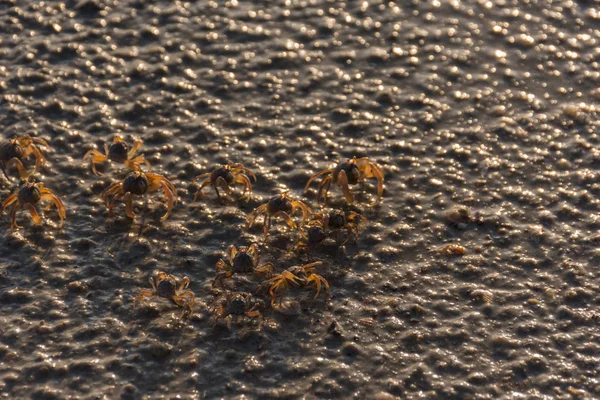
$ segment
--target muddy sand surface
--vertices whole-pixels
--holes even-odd
[[[36,177],[63,199],[68,212],[64,229],[56,229],[57,211],[46,211],[42,228],[34,226],[24,210],[16,215],[23,228],[12,232],[6,211],[0,218],[0,397],[9,399],[200,398],[515,399],[599,398],[600,322],[599,301],[599,172],[598,127],[600,5],[586,1],[272,1],[160,1],[100,0],[24,2],[14,0],[0,3],[0,120],[4,138],[27,133],[48,140],[47,163]],[[263,244],[262,219],[249,230],[244,223],[248,213],[284,189],[317,210],[315,183],[305,196],[301,193],[310,175],[352,156],[374,159],[385,171],[384,201],[374,207],[375,179],[353,189],[359,202],[347,207],[338,187],[331,187],[331,206],[361,213],[369,220],[357,241],[342,248],[329,241],[305,254],[287,251],[298,236],[277,219]],[[332,286],[313,300],[314,288],[292,290],[285,299],[285,309],[271,310],[268,293],[254,295],[265,319],[262,327],[251,317],[234,324],[214,323],[211,309],[224,294],[211,289],[217,263],[230,245],[259,243],[261,263],[273,262],[279,272],[290,266],[321,260],[317,270]],[[123,178],[127,169],[107,162],[98,178],[81,159],[88,150],[100,149],[116,135],[145,141],[141,149],[157,174],[163,174],[177,186],[179,200],[166,222],[160,220],[166,209],[159,192],[134,201],[136,220],[127,219],[123,202],[118,202],[110,222],[100,195],[109,184]],[[196,204],[191,200],[199,186],[192,178],[228,161],[243,163],[257,174],[252,201],[220,204],[212,190]],[[151,297],[134,308],[133,299],[156,270],[190,278],[197,305],[189,319],[180,320],[181,310],[164,298]],[[252,290],[252,275],[229,278],[223,285],[231,290]],[[9,168],[13,181],[0,181],[2,200],[17,189],[16,168]]]

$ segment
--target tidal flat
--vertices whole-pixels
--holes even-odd
[[[598,374],[600,355],[600,277],[598,107],[600,96],[600,5],[590,1],[455,0],[451,1],[207,1],[77,0],[24,2],[9,0],[0,3],[0,119],[3,140],[26,134],[47,140],[46,164],[35,177],[64,201],[67,217],[61,230],[55,209],[42,213],[44,226],[35,226],[24,210],[16,215],[21,228],[12,231],[7,211],[0,216],[0,399],[315,399],[567,399],[600,397]],[[248,230],[246,215],[284,189],[317,211],[316,184],[304,195],[304,185],[313,174],[354,156],[367,157],[381,166],[386,177],[382,203],[375,205],[376,180],[352,188],[358,201],[348,207],[340,189],[332,184],[329,206],[363,214],[367,221],[356,243],[328,243],[308,253],[289,252],[298,235],[276,219],[265,242],[261,220]],[[293,265],[324,261],[316,269],[332,286],[314,299],[314,289],[291,291],[287,309],[274,311],[263,294],[263,325],[249,318],[228,327],[213,317],[215,265],[231,245],[246,246],[258,243],[261,264],[271,262],[279,272]],[[164,175],[177,189],[177,202],[167,220],[161,192],[134,199],[135,220],[126,217],[124,202],[117,202],[110,220],[100,194],[128,171],[122,164],[104,163],[95,176],[83,154],[111,142],[117,134],[130,144],[137,138],[153,172]],[[199,184],[193,178],[228,162],[241,163],[256,174],[251,201],[220,203],[211,187],[194,203]],[[191,316],[181,319],[182,309],[165,299],[150,296],[135,306],[133,300],[156,270],[188,279],[196,300]],[[19,188],[16,168],[7,169],[12,180],[0,179],[0,200]],[[254,277],[228,278],[229,288],[246,288]],[[32,156],[23,163],[32,170]]]

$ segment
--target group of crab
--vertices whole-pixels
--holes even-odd
[[[29,212],[35,225],[42,225],[42,220],[37,210],[36,206],[41,200],[50,202],[45,209],[47,211],[54,205],[57,209],[60,220],[59,226],[62,226],[66,217],[66,209],[61,199],[51,190],[45,187],[43,183],[35,180],[35,175],[45,163],[46,159],[39,146],[49,147],[47,142],[42,139],[32,137],[28,135],[24,135],[0,142],[0,168],[8,181],[12,182],[7,171],[14,165],[17,169],[21,182],[12,193],[2,202],[0,213],[12,205],[9,214],[11,222],[11,229],[21,228],[16,221],[16,214],[21,208]],[[36,158],[33,170],[29,171],[22,162],[32,155]]]
[[[217,298],[212,309],[215,320],[226,319],[229,326],[233,319],[248,317],[262,319],[259,304],[254,301],[254,294],[269,292],[271,307],[281,303],[282,296],[292,288],[314,286],[316,290],[315,299],[324,287],[329,289],[329,282],[316,272],[316,267],[324,263],[321,261],[290,267],[278,273],[272,262],[259,266],[259,251],[256,242],[246,247],[229,246],[227,260],[220,259],[216,266],[216,276],[212,285]],[[292,196],[288,190],[272,197],[249,214],[246,219],[247,227],[251,228],[259,216],[263,216],[263,230],[266,241],[273,219],[281,218],[289,228],[299,233],[297,241],[289,249],[294,253],[307,251],[330,239],[343,246],[353,239],[357,241],[360,229],[367,220],[357,212],[338,210],[314,213],[308,205]],[[123,178],[112,183],[100,194],[111,217],[117,201],[124,200],[126,216],[132,219],[136,217],[133,204],[134,196],[140,196],[161,190],[167,210],[160,220],[167,220],[177,200],[177,189],[165,176],[152,172],[151,166],[143,154],[136,155],[143,143],[135,139],[131,147],[119,136],[115,136],[112,142],[104,144],[104,153],[91,149],[84,155],[83,160],[89,160],[93,174],[103,176],[96,166],[109,161],[125,165],[129,170]],[[55,204],[62,224],[66,217],[66,207],[56,195],[32,177],[45,164],[45,157],[38,146],[48,147],[48,142],[25,135],[0,143],[0,167],[8,179],[7,168],[16,167],[23,182],[2,204],[2,211],[12,205],[10,213],[12,229],[18,228],[16,221],[16,212],[22,208],[29,211],[35,224],[43,223],[34,205],[43,200],[51,201],[46,210]],[[355,198],[349,187],[371,178],[377,179],[377,202],[382,201],[384,177],[382,169],[366,157],[349,159],[313,175],[308,181],[304,190],[305,195],[314,180],[323,176],[317,191],[317,202],[321,210],[327,203],[330,188],[333,183],[341,188],[347,204],[354,204]],[[228,163],[196,177],[193,182],[203,180],[194,196],[194,201],[201,197],[205,188],[211,186],[222,204],[228,199],[220,190],[229,195],[233,193],[232,186],[237,183],[244,186],[239,200],[249,201],[252,196],[252,181],[256,182],[256,175],[249,169],[238,163]],[[191,314],[195,303],[194,293],[188,287],[191,281],[186,277],[180,279],[160,271],[149,280],[153,290],[143,288],[135,298],[135,303],[146,297],[155,296],[169,299],[184,309],[183,316]],[[236,274],[251,274],[264,280],[251,292],[227,291],[223,297],[220,287],[225,288],[224,281]],[[35,156],[35,167],[31,173],[22,162],[31,155]],[[298,224],[293,218],[298,209],[303,216]]]
[[[264,302],[260,295],[268,294],[272,308],[281,309],[283,296],[294,288],[314,287],[316,299],[323,288],[330,289],[328,281],[316,271],[316,267],[323,265],[322,260],[290,267],[277,273],[274,263],[259,264],[259,244],[253,243],[245,247],[228,246],[227,257],[218,261],[216,265],[216,275],[211,285],[215,298],[211,310],[215,323],[223,319],[229,328],[234,321],[242,321],[246,318],[257,321],[262,326]],[[273,220],[280,217],[292,230],[299,232],[299,239],[290,247],[291,253],[299,253],[313,248],[329,238],[342,246],[357,238],[366,218],[355,212],[339,210],[313,213],[310,207],[286,191],[273,197],[250,213],[246,219],[247,228],[251,227],[259,216],[264,215],[263,229],[266,240]],[[305,194],[315,178],[325,175],[318,188],[317,199],[320,209],[326,204],[331,183],[341,186],[347,204],[352,204],[355,200],[349,186],[363,182],[368,178],[375,178],[377,182],[377,203],[381,200],[383,192],[384,173],[378,165],[366,158],[353,158],[334,167],[320,172],[310,178],[304,189]],[[233,193],[232,184],[239,183],[245,186],[239,200],[251,198],[252,190],[251,180],[256,181],[256,175],[239,163],[216,167],[212,172],[198,176],[195,180],[204,179],[194,197],[195,202],[202,194],[203,189],[211,185],[221,203],[227,200],[220,190],[229,194]],[[188,287],[189,278],[185,277],[180,280],[163,272],[159,272],[150,280],[153,290],[142,289],[136,298],[135,302],[152,295],[166,298],[185,308],[182,316],[188,315],[193,311],[194,295]],[[239,290],[236,284],[226,285],[226,279],[245,274],[242,284],[246,290]],[[299,210],[303,216],[299,222],[294,221],[293,216]]]

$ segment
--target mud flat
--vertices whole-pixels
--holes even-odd
[[[54,229],[55,211],[46,213],[47,226],[35,228],[23,213],[17,216],[24,229],[10,231],[7,213],[0,217],[0,396],[4,398],[68,399],[117,398],[309,398],[432,399],[501,398],[562,399],[599,397],[599,237],[598,60],[600,6],[592,2],[552,1],[425,1],[393,2],[363,1],[209,2],[66,1],[0,3],[0,120],[4,138],[29,132],[50,142],[48,162],[37,177],[65,201],[68,216],[63,230]],[[313,173],[352,155],[376,160],[387,174],[383,204],[371,208],[375,186],[369,181],[354,208],[370,221],[357,243],[340,250],[331,245],[297,259],[287,253],[291,233],[279,222],[267,247],[261,247],[261,262],[272,262],[282,269],[299,261],[324,260],[321,272],[331,285],[330,292],[312,301],[312,291],[301,292],[291,315],[266,311],[262,330],[251,323],[215,328],[209,310],[215,264],[231,243],[241,247],[262,240],[261,226],[245,229],[245,216],[271,196],[286,188],[316,208],[314,188],[302,197],[303,186]],[[166,222],[159,221],[165,210],[158,194],[135,204],[139,217],[132,224],[119,204],[109,225],[100,193],[124,171],[110,164],[99,179],[81,159],[87,150],[100,148],[117,133],[130,142],[135,136],[145,142],[141,150],[156,171],[176,184],[180,200]],[[258,175],[251,202],[222,206],[209,189],[205,199],[193,204],[194,177],[225,161],[241,162]],[[153,298],[134,308],[133,298],[156,269],[189,278],[198,303],[189,320],[180,321],[180,310],[165,300]],[[16,189],[16,183],[2,180],[0,191],[2,200]],[[332,191],[333,206],[344,206],[340,191]]]

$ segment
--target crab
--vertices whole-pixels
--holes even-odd
[[[260,305],[254,301],[254,298],[251,293],[241,292],[232,292],[225,294],[224,298],[217,302],[216,306],[212,310],[215,326],[220,319],[226,320],[227,327],[231,330],[231,325],[234,319],[236,323],[241,322],[245,316],[252,319],[257,318],[259,328],[263,322],[263,317],[258,309]]]
[[[115,201],[124,198],[126,205],[126,213],[128,217],[134,219],[135,215],[133,211],[132,195],[141,195],[162,189],[164,194],[163,200],[167,199],[167,212],[162,216],[161,221],[166,220],[169,216],[176,200],[177,192],[173,184],[162,175],[151,173],[145,173],[140,170],[138,165],[137,169],[129,173],[124,180],[113,183],[101,194],[111,216]]]
[[[129,147],[125,142],[122,137],[117,135],[114,138],[110,146],[106,143],[104,145],[104,154],[96,150],[90,150],[84,155],[83,160],[90,159],[91,168],[95,175],[102,176],[103,174],[97,171],[96,164],[103,163],[108,160],[111,160],[119,163],[123,163],[132,170],[139,169],[139,165],[144,164],[150,169],[150,165],[143,155],[134,156],[143,143],[141,140],[135,140],[131,149]]]
[[[354,197],[348,186],[363,182],[368,178],[376,178],[378,183],[377,190],[377,199],[375,203],[381,202],[383,193],[384,175],[380,166],[365,157],[359,159],[355,158],[340,163],[335,167],[323,170],[312,176],[305,186],[304,193],[306,193],[311,183],[319,176],[326,175],[321,181],[318,187],[317,197],[317,201],[320,207],[327,203],[328,193],[332,182],[342,188],[345,198],[348,204],[354,203]]]
[[[258,246],[253,242],[250,246],[237,248],[233,245],[229,246],[228,251],[228,264],[225,260],[221,259],[217,262],[216,267],[217,275],[214,280],[212,286],[215,287],[217,283],[232,276],[236,273],[244,273],[242,274],[254,273],[259,276],[266,276],[270,277],[273,273],[274,267],[272,263],[267,263],[261,266],[258,266],[259,259]]]
[[[351,211],[347,214],[340,210],[332,210],[328,213],[317,213],[312,215],[312,220],[300,227],[300,231],[301,237],[291,250],[296,251],[309,248],[323,242],[332,233],[336,232],[336,242],[342,246],[348,243],[354,237],[356,242],[361,225],[366,222],[366,218],[359,214]],[[345,238],[340,241],[341,233],[345,233]]]
[[[286,290],[291,286],[307,286],[314,282],[316,289],[316,293],[314,298],[316,299],[320,293],[322,283],[328,290],[330,287],[329,283],[321,276],[315,273],[315,267],[324,263],[319,261],[299,266],[293,266],[287,269],[280,274],[270,279],[267,283],[271,285],[269,291],[272,299],[270,304],[274,306],[279,293]]]
[[[263,228],[265,236],[267,235],[271,224],[271,219],[278,216],[282,217],[287,224],[292,229],[297,229],[297,224],[292,220],[291,215],[299,208],[302,212],[302,222],[303,224],[312,213],[311,209],[304,203],[295,199],[289,195],[289,191],[286,191],[281,194],[271,197],[268,202],[260,206],[250,213],[247,218],[246,221],[249,228],[252,226],[256,218],[261,214],[265,214]]]
[[[319,217],[326,231],[335,231],[339,232],[344,231],[346,232],[346,239],[340,244],[344,245],[349,242],[353,235],[356,242],[358,239],[359,232],[361,227],[367,220],[364,216],[352,211],[347,214],[340,210],[330,210],[329,214],[318,214]]]
[[[47,200],[51,202],[44,210],[49,210],[54,205],[57,209],[60,219],[59,227],[63,226],[66,215],[66,210],[62,201],[51,190],[44,187],[43,183],[30,181],[25,183],[5,200],[2,204],[0,214],[9,206],[12,204],[12,208],[10,212],[11,224],[11,229],[21,228],[16,222],[16,212],[22,208],[26,209],[30,213],[34,224],[38,225],[43,224],[35,206],[40,200]]]
[[[161,271],[157,271],[156,275],[148,279],[153,289],[142,289],[134,299],[134,305],[146,297],[157,296],[164,298],[169,299],[178,306],[183,307],[182,318],[191,314],[195,303],[195,296],[191,289],[187,289],[190,283],[190,279],[185,275],[180,281],[174,276]]]
[[[32,154],[34,155],[36,160],[35,165],[34,174],[38,172],[40,168],[45,162],[45,157],[41,151],[36,145],[37,144],[49,147],[47,142],[39,138],[33,138],[28,135],[23,135],[0,143],[0,166],[6,178],[9,179],[6,169],[12,165],[16,165],[22,179],[26,179],[30,175],[25,168],[21,160]]]
[[[244,185],[244,191],[238,200],[245,199],[247,203],[252,195],[252,184],[249,178],[252,178],[256,183],[256,177],[254,173],[239,163],[229,163],[224,166],[217,166],[212,172],[203,174],[196,177],[193,182],[203,179],[205,179],[201,184],[201,186],[195,194],[194,201],[203,195],[202,191],[207,185],[212,185],[220,201],[224,202],[218,189],[220,187],[230,194],[232,190],[230,186],[235,183],[240,183]]]

